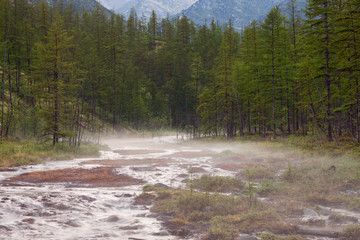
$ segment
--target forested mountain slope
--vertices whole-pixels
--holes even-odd
[[[31,4],[27,1],[0,0],[0,52],[2,56],[1,67],[1,135],[24,138],[33,137],[53,140],[54,144],[63,139],[75,143],[85,129],[94,132],[103,132],[104,123],[112,124],[113,128],[157,129],[162,126],[186,129],[196,135],[223,135],[228,137],[255,135],[278,137],[292,134],[313,135],[318,139],[337,140],[344,139],[360,141],[359,45],[360,29],[359,1],[323,2],[312,0],[307,8],[307,20],[301,19],[294,0],[290,4],[290,14],[284,15],[280,8],[274,7],[266,15],[263,21],[254,21],[243,29],[241,33],[236,31],[231,20],[224,29],[214,21],[197,28],[187,16],[159,20],[155,14],[145,23],[132,11],[128,18],[114,14],[108,18],[101,8],[79,15],[71,5],[65,7],[51,6],[45,3]]]

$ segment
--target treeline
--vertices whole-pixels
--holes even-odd
[[[355,0],[310,0],[305,12],[306,20],[301,19],[295,0],[291,0],[288,4],[286,11],[282,12],[279,7],[272,8],[262,23],[253,22],[243,30],[238,41],[230,25],[225,31],[224,36],[215,65],[212,84],[207,87],[200,97],[199,112],[203,119],[204,127],[210,134],[222,129],[231,137],[238,133],[242,135],[249,133],[256,133],[264,135],[270,132],[275,139],[278,135],[283,136],[296,133],[306,134],[310,133],[320,139],[325,138],[329,141],[337,140],[343,137],[350,137],[359,143],[359,72],[360,2]]]
[[[218,26],[215,21],[198,26],[185,16],[175,18],[158,19],[155,13],[148,19],[139,16],[132,10],[128,18],[114,14],[108,17],[98,5],[93,13],[75,11],[71,4],[65,7],[61,0],[51,8],[43,0],[30,3],[26,0],[0,0],[0,48],[3,59],[1,69],[1,137],[14,136],[22,138],[39,137],[52,140],[54,144],[61,140],[67,140],[73,144],[78,144],[85,129],[92,132],[101,131],[104,122],[109,123],[115,130],[130,126],[138,130],[148,128],[155,129],[163,126],[186,129],[196,136],[223,134],[230,138],[252,134],[282,136],[293,134],[311,134],[332,141],[344,136],[360,141],[359,130],[359,57],[360,3],[355,0],[311,0],[306,11],[307,20],[302,19],[295,0],[290,0],[286,10],[281,11],[279,7],[273,8],[262,22],[253,22],[240,32],[235,31],[230,20],[226,26]]]

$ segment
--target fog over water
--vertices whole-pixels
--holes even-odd
[[[243,172],[245,168],[261,165],[268,166],[276,164],[285,168],[289,162],[296,165],[305,159],[290,152],[273,150],[256,143],[234,143],[230,142],[214,143],[208,143],[193,141],[183,141],[183,137],[170,136],[152,137],[103,138],[101,142],[109,146],[110,150],[102,151],[100,158],[75,159],[64,161],[55,161],[37,165],[19,167],[0,172],[0,239],[8,240],[29,239],[146,239],[150,240],[181,239],[170,235],[167,231],[150,211],[150,206],[134,205],[135,197],[141,194],[143,185],[160,183],[175,188],[185,188],[187,179],[205,174],[228,176],[234,176]],[[26,173],[32,173],[38,171],[46,171],[70,169],[88,169],[90,174],[93,169],[109,167],[118,175],[126,175],[142,181],[142,183],[120,187],[100,187],[95,185],[57,180],[53,181],[33,182],[9,181],[10,178]],[[236,153],[236,157],[229,157],[229,153]],[[328,239],[326,238],[311,238],[315,239]]]

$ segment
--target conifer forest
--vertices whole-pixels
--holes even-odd
[[[84,131],[102,132],[105,124],[115,130],[126,128],[137,130],[166,128],[175,129],[186,129],[196,137],[222,135],[228,138],[256,135],[274,138],[292,135],[312,135],[327,141],[338,141],[345,138],[360,143],[360,94],[359,90],[360,64],[360,2],[356,0],[309,0],[306,9],[300,10],[295,0],[291,0],[285,8],[275,7],[261,20],[252,22],[236,32],[230,19],[227,25],[221,26],[214,20],[201,26],[194,24],[186,15],[159,19],[154,11],[149,19],[138,15],[133,9],[128,18],[114,13],[110,15],[98,6],[93,12],[76,11],[71,4],[66,6],[60,1],[50,7],[45,1],[9,0],[0,0],[0,16],[1,140],[9,136],[22,139],[41,138],[50,140],[54,145],[60,141],[67,141],[75,145],[79,143]]]

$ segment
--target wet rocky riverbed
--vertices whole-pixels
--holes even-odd
[[[229,149],[228,144],[214,144],[209,146],[180,141],[175,136],[150,138],[126,138],[104,140],[111,150],[103,151],[98,159],[76,159],[64,161],[55,161],[37,165],[14,168],[0,169],[0,239],[118,239],[145,239],[149,240],[176,239],[182,239],[171,235],[162,225],[161,219],[157,219],[149,210],[149,206],[134,204],[135,199],[142,191],[142,187],[147,184],[163,184],[172,188],[185,187],[185,179],[208,174],[234,176],[244,169],[261,164],[271,164],[279,159],[289,160],[293,157],[279,152],[268,158],[266,152],[258,153],[256,148],[235,149],[240,152],[234,159],[219,159],[218,155]],[[345,212],[339,209],[320,208],[320,211],[307,210],[299,218],[308,229],[328,230],[328,214],[323,212],[330,211],[353,215],[347,221],[358,222],[360,214]],[[325,236],[312,236],[311,239],[333,239]],[[325,222],[320,227],[310,221]],[[339,232],[343,226],[339,223],[337,228]],[[301,161],[294,157],[293,161]]]
[[[103,140],[112,149],[101,153],[101,157],[97,159],[76,159],[65,161],[48,162],[43,164],[4,169],[0,170],[0,239],[136,239],[176,239],[167,232],[150,212],[149,207],[133,204],[135,197],[141,193],[143,185],[161,183],[173,187],[178,187],[184,185],[183,181],[188,175],[188,167],[195,165],[204,168],[204,172],[214,171],[209,161],[209,153],[202,154],[200,150],[179,143],[175,137],[161,137],[159,138],[137,138],[110,140]]]

